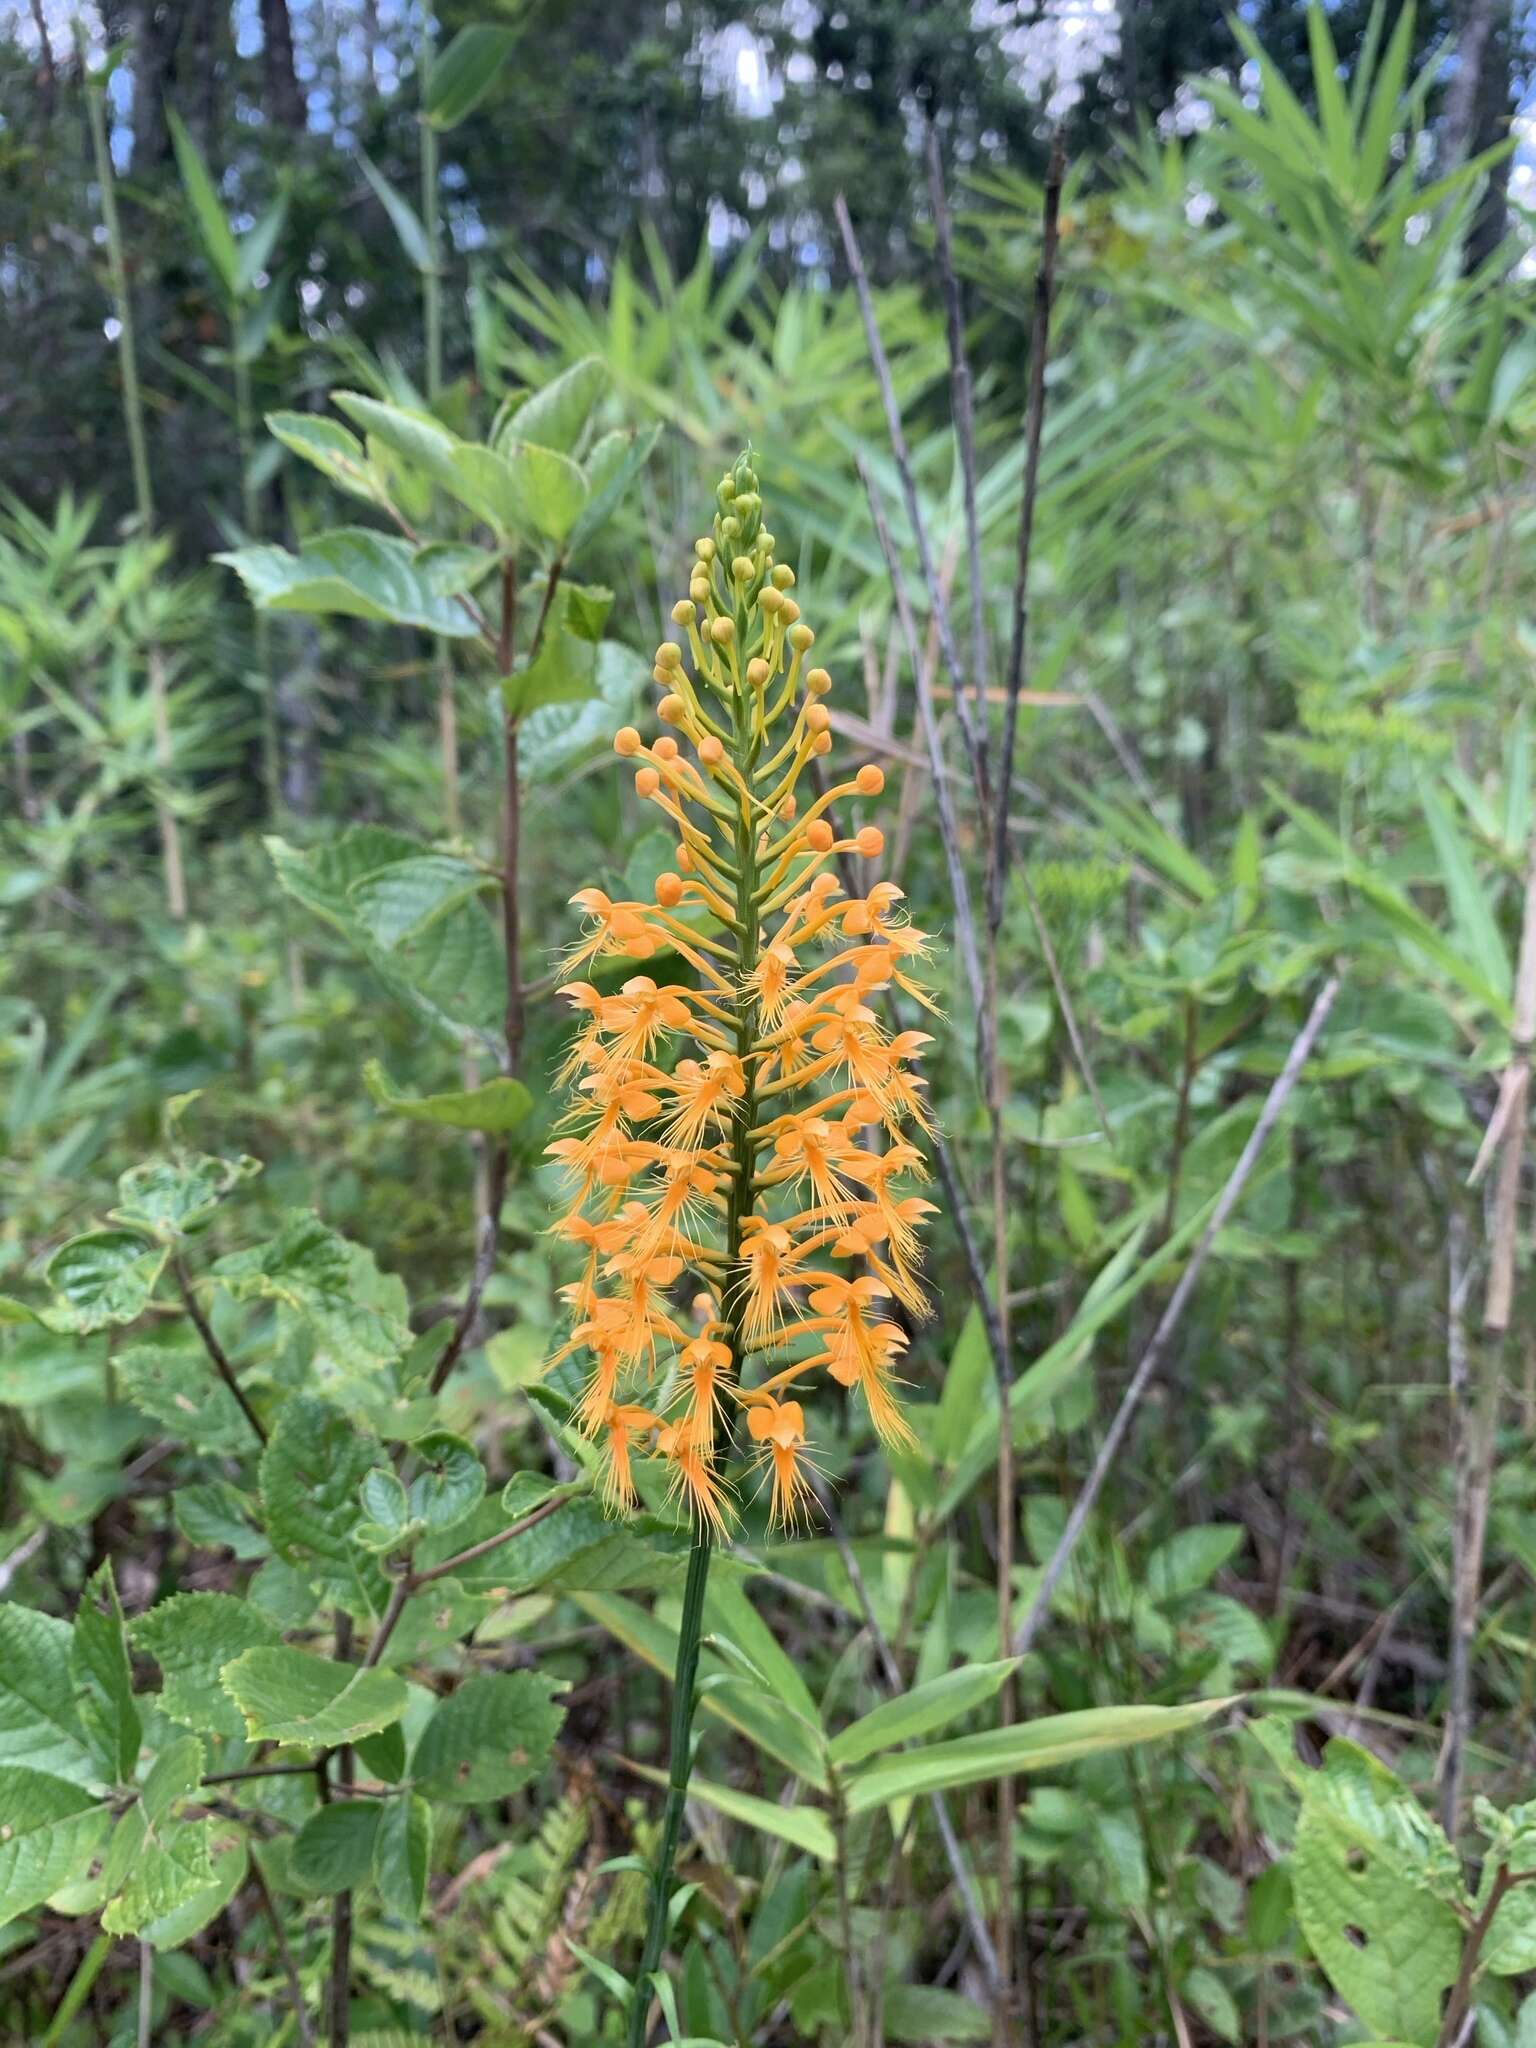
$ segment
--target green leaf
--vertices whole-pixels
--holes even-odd
[[[568,632],[579,639],[599,644],[614,601],[614,593],[604,586],[582,585],[567,582],[563,585],[565,626]]]
[[[108,1814],[93,1795],[81,1786],[34,1769],[0,1765],[0,1926],[44,1901],[64,1885],[79,1878],[107,1832]]]
[[[919,1685],[899,1697],[887,1700],[830,1740],[828,1754],[834,1765],[845,1767],[858,1764],[879,1751],[922,1735],[970,1711],[992,1699],[1021,1660],[1013,1658],[997,1662],[963,1666]]]
[[[1462,1952],[1462,1925],[1445,1891],[1460,1884],[1457,1860],[1443,1835],[1386,1767],[1354,1744],[1336,1737],[1326,1748],[1322,1770],[1307,1775],[1292,1867],[1298,1919],[1310,1947],[1339,1993],[1374,2032],[1416,2042],[1433,2042],[1439,2034],[1442,1995],[1456,1979]]]
[[[22,1765],[36,1773],[87,1783],[98,1782],[75,1702],[71,1661],[72,1629],[64,1620],[9,1602],[0,1602],[0,1765]]]
[[[235,286],[237,297],[245,298],[256,291],[260,274],[268,268],[272,255],[286,223],[288,212],[288,195],[283,191],[241,238],[238,244],[238,264]]]
[[[344,616],[423,629],[442,637],[475,638],[479,628],[456,596],[442,594],[419,561],[420,551],[402,538],[356,527],[332,530],[307,541],[298,556],[277,545],[255,545],[217,554],[212,558],[235,569],[257,609]]]
[[[366,1279],[378,1277],[370,1255],[329,1229],[313,1211],[291,1212],[275,1239],[219,1260],[211,1270],[236,1301],[268,1300],[280,1303],[310,1326],[320,1343],[344,1366],[367,1374],[396,1359],[407,1349],[412,1336],[403,1316],[382,1311],[363,1297]]]
[[[63,1303],[43,1313],[49,1327],[81,1334],[136,1320],[148,1304],[166,1260],[166,1247],[146,1243],[142,1236],[127,1230],[98,1230],[68,1240],[56,1250],[44,1270],[45,1279]]]
[[[1157,1603],[1202,1590],[1221,1567],[1228,1563],[1245,1542],[1245,1531],[1238,1525],[1212,1524],[1183,1529],[1152,1551],[1145,1564],[1145,1583],[1148,1596]]]
[[[293,1879],[309,1893],[325,1895],[356,1889],[371,1876],[381,1814],[379,1802],[369,1799],[341,1799],[318,1809],[308,1817],[292,1844],[290,1868]]]
[[[587,501],[587,486],[582,470],[570,457],[548,448],[513,439],[499,453],[511,473],[516,502],[522,515],[521,522],[558,543],[572,533]]]
[[[517,29],[491,24],[471,24],[458,30],[444,51],[434,58],[428,75],[423,104],[424,115],[433,128],[444,133],[460,124],[491,89],[520,36]]]
[[[418,215],[401,193],[360,148],[356,157],[366,179],[383,206],[407,260],[419,271],[426,272],[432,268],[431,250],[425,230]]]
[[[174,1809],[200,1788],[204,1766],[204,1746],[196,1735],[187,1735],[171,1742],[159,1752],[146,1773],[140,1787],[140,1798],[147,1823],[153,1829],[172,1815]]]
[[[788,1806],[703,1779],[695,1772],[690,1775],[688,1796],[757,1831],[787,1842],[829,1864],[837,1861],[836,1842],[830,1822],[818,1809],[802,1806]],[[628,1769],[662,1787],[668,1782],[665,1772],[630,1762]]]
[[[354,911],[374,944],[387,953],[422,935],[441,919],[493,887],[492,878],[470,863],[448,855],[430,853],[393,862],[376,873],[360,878],[348,892]]]
[[[404,1096],[395,1089],[378,1060],[372,1058],[363,1065],[363,1080],[369,1096],[379,1108],[408,1119],[460,1129],[499,1133],[512,1129],[525,1118],[532,1106],[532,1096],[520,1081],[500,1076],[469,1090],[445,1092],[421,1097]]]
[[[401,1719],[409,1700],[405,1682],[393,1673],[343,1664],[286,1645],[249,1649],[223,1668],[222,1683],[241,1711],[248,1740],[268,1740],[314,1748],[335,1746],[376,1732]]]
[[[248,1454],[258,1447],[257,1438],[230,1389],[216,1376],[199,1340],[186,1328],[173,1324],[154,1330],[145,1342],[135,1344],[114,1355],[118,1386],[123,1397],[192,1449],[227,1456]]]
[[[602,357],[594,355],[582,358],[526,398],[513,414],[505,437],[568,454],[573,451],[593,409],[610,382],[608,367]]]
[[[563,630],[547,634],[539,652],[526,667],[501,679],[500,688],[504,709],[514,719],[547,705],[586,702],[595,694],[596,649],[593,643]]]
[[[216,1830],[228,1826],[210,1819],[152,1827],[141,1805],[122,1815],[108,1848],[104,1878],[111,1899],[102,1912],[102,1926],[108,1933],[137,1936],[153,1923],[177,1914],[216,1883],[211,1854]]]
[[[987,2041],[992,2039],[992,2023],[988,2014],[970,1999],[938,1987],[893,1983],[884,1988],[883,2017],[886,2034],[891,2041],[923,2044],[959,2041]]]
[[[454,1573],[455,1580],[467,1590],[507,1598],[534,1591],[596,1591],[681,1582],[690,1541],[685,1533],[643,1516],[621,1523],[604,1514],[600,1503],[586,1493],[567,1500],[557,1511]],[[499,1532],[538,1503],[530,1501],[510,1509],[502,1502],[484,1504],[465,1525],[451,1534],[426,1539],[417,1557],[423,1568],[442,1563],[453,1554]]]
[[[141,1929],[141,1937],[157,1950],[174,1949],[204,1930],[243,1888],[250,1863],[245,1836],[228,1823],[209,1822],[207,1839],[212,1869],[211,1881],[181,1896],[176,1904],[148,1920]]]
[[[208,1155],[188,1155],[179,1158],[149,1160],[127,1170],[119,1177],[117,1201],[110,1214],[112,1221],[172,1243],[193,1234],[211,1219],[224,1195],[261,1171],[260,1161],[247,1157],[230,1160]]]
[[[290,896],[338,930],[410,1012],[459,1048],[478,1042],[482,1031],[500,1023],[506,995],[501,948],[479,906],[468,902],[431,922],[417,938],[389,950],[378,946],[356,909],[352,891],[391,865],[418,858],[427,850],[417,842],[375,826],[353,826],[332,842],[303,855],[276,837],[266,842],[282,887]]]
[[[432,1847],[432,1811],[425,1800],[414,1794],[383,1801],[374,1847],[373,1876],[386,1907],[408,1923],[418,1922],[425,1899]]]
[[[1092,1709],[1041,1718],[1034,1721],[905,1751],[851,1772],[845,1782],[849,1813],[860,1813],[899,1798],[1048,1769],[1106,1751],[1117,1751],[1147,1741],[1166,1739],[1196,1729],[1235,1703],[1227,1698],[1172,1707],[1135,1705]]]
[[[132,1695],[132,1677],[124,1620],[110,1561],[102,1564],[83,1589],[74,1624],[70,1659],[81,1726],[89,1745],[110,1782],[127,1784],[135,1777],[142,1728]]]
[[[277,1625],[247,1600],[226,1594],[198,1592],[172,1595],[132,1621],[129,1635],[134,1649],[154,1659],[161,1669],[162,1685],[157,1704],[170,1719],[202,1734],[239,1740],[245,1732],[241,1715],[219,1682],[222,1668],[249,1648],[277,1646],[281,1639]]]
[[[424,1468],[411,1481],[408,1498],[410,1515],[435,1533],[454,1528],[481,1503],[486,1488],[485,1468],[476,1452],[465,1439],[445,1431],[434,1431],[416,1439],[412,1446],[415,1457]]]
[[[239,295],[240,263],[237,245],[205,162],[176,111],[167,106],[166,115],[180,174],[204,249],[217,280],[231,301]]]
[[[282,445],[303,458],[341,488],[370,502],[379,503],[381,494],[362,443],[341,424],[324,416],[306,413],[276,412],[266,415],[267,428]]]
[[[541,1774],[565,1714],[549,1697],[559,1682],[528,1671],[508,1674],[486,1673],[473,1676],[437,1707],[420,1738],[411,1760],[411,1777],[417,1789],[427,1797],[455,1803],[471,1804],[508,1797]]]
[[[387,1591],[377,1564],[356,1548],[351,1535],[360,1518],[359,1492],[366,1474],[384,1460],[378,1440],[358,1430],[339,1409],[308,1396],[291,1397],[280,1411],[261,1465],[260,1485],[267,1529],[277,1555],[300,1571],[321,1597],[365,1617],[379,1612]]]
[[[702,1690],[699,1700],[699,1710],[728,1724],[807,1782],[826,1792],[829,1783],[824,1754],[814,1733],[770,1698],[755,1696],[746,1686],[734,1685]],[[576,1593],[574,1602],[636,1655],[670,1680],[677,1667],[678,1631],[633,1602],[610,1594]],[[707,1651],[701,1661],[701,1673],[705,1678],[722,1673],[722,1662]]]
[[[1454,931],[1461,951],[1472,961],[1487,983],[1505,996],[1513,986],[1509,959],[1487,890],[1479,877],[1471,852],[1437,793],[1426,784],[1420,787],[1419,798],[1441,870]]]
[[[592,449],[586,464],[589,495],[584,509],[569,534],[568,552],[575,556],[601,529],[622,502],[632,483],[643,469],[659,437],[659,423],[634,433],[622,432],[608,435]]]

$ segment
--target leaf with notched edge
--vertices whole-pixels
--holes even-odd
[[[243,1714],[247,1738],[313,1747],[330,1747],[378,1732],[400,1719],[409,1701],[405,1682],[392,1673],[349,1665],[286,1646],[260,1646],[247,1651],[223,1668],[222,1683]]]

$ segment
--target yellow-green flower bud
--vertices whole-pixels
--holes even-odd
[[[680,665],[682,658],[682,651],[677,643],[666,641],[659,646],[656,657],[657,665],[664,668],[671,668]]]
[[[709,630],[710,638],[718,645],[724,646],[733,642],[735,630],[734,623],[729,617],[717,617],[710,622]]]
[[[790,646],[797,651],[804,652],[814,643],[815,637],[813,629],[808,625],[802,622],[793,625],[789,630],[788,637]]]
[[[716,544],[713,538],[706,536],[698,539],[695,543],[695,553],[700,560],[706,563],[712,562],[716,553]]]
[[[755,573],[755,565],[749,557],[737,556],[732,563],[732,575],[738,583],[745,584],[751,581]]]
[[[780,611],[785,602],[782,592],[770,585],[760,592],[757,601],[758,608],[765,613],[771,615]]]
[[[772,581],[780,591],[786,591],[794,586],[796,579],[793,569],[787,564],[779,564],[772,570]]]
[[[674,605],[670,614],[674,623],[685,626],[693,622],[696,614],[696,606],[694,602],[686,599],[680,599]]]

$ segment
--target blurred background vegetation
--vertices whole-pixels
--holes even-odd
[[[882,1639],[908,1680],[1000,1656],[994,1510],[998,1396],[962,1229],[988,1247],[991,1138],[918,684],[941,715],[949,777],[964,773],[940,612],[999,685],[1011,628],[1043,182],[1054,140],[1065,154],[1026,665],[1001,917],[999,1040],[1019,1508],[1013,1589],[1028,1606],[1131,1370],[1251,1130],[1320,979],[1344,972],[1324,1040],[1230,1222],[1020,1672],[1022,1715],[1233,1691],[1305,1696],[1304,1741],[1351,1734],[1464,1826],[1471,1792],[1522,1799],[1536,1754],[1536,1383],[1525,1239],[1502,1246],[1487,1173],[1469,1187],[1503,1074],[1522,1053],[1517,974],[1532,830],[1536,337],[1528,165],[1520,153],[1534,33],[1514,1],[543,1],[476,20],[516,31],[462,119],[419,118],[422,75],[472,15],[399,0],[110,0],[98,14],[35,0],[0,12],[0,1288],[28,1297],[51,1250],[111,1206],[117,1174],[161,1144],[169,1103],[198,1147],[265,1165],[247,1217],[311,1205],[404,1283],[417,1330],[453,1311],[465,1287],[476,1164],[460,1137],[390,1118],[361,1081],[365,1060],[414,1093],[454,1090],[462,1054],[422,1019],[428,966],[404,946],[388,972],[283,891],[264,837],[319,858],[347,826],[379,825],[462,855],[492,842],[503,771],[487,669],[419,627],[329,611],[254,609],[213,556],[258,542],[295,550],[362,514],[262,418],[329,418],[336,386],[428,406],[470,440],[509,396],[595,356],[599,427],[660,432],[581,572],[615,594],[607,645],[584,701],[549,704],[524,721],[523,1076],[535,1111],[516,1136],[500,1255],[451,1394],[497,1481],[548,1457],[530,1388],[550,1352],[568,1275],[541,1153],[567,1022],[546,994],[575,887],[647,892],[670,847],[620,786],[607,749],[614,724],[640,715],[652,656],[722,467],[756,449],[783,557],[794,560],[835,682],[840,746],[880,760],[891,792],[883,821],[917,923],[939,936],[934,1102],[956,1174],[934,1222],[936,1301],[910,1352],[921,1449],[893,1466],[854,1416],[823,1454],[842,1491],[839,1535],[760,1550],[767,1623],[822,1704],[869,1706]],[[1294,1802],[1281,1767],[1246,1736],[1109,1757],[1020,1782],[1011,1877],[1020,1901],[1021,2041],[1192,2044],[1387,2039],[1373,1985],[1328,1954],[1294,1905]],[[554,1762],[529,1791],[438,1840],[430,1948],[381,1912],[363,1922],[356,2038],[570,2043],[609,2038],[582,1950],[632,1965],[640,1924],[622,1872],[661,1756],[665,1691],[626,1658],[619,1596],[563,1581],[495,1609],[491,1639],[570,1683]],[[816,1862],[719,1813],[697,1821],[680,1924],[687,2033],[769,2045],[850,2040],[849,1929],[878,1994],[877,2038],[918,2043],[992,2037],[991,1997],[925,1807],[890,1836],[859,1835],[852,1919],[840,1922]],[[106,1338],[0,1331],[0,1587],[53,1614],[106,1557],[131,1615],[171,1588],[228,1585],[239,1549],[213,1513],[172,1515],[151,1459],[160,1426],[114,1384]],[[0,1930],[0,2032],[10,2041],[131,2041],[139,2002],[134,1946],[41,1909]],[[251,1915],[161,1958],[153,2039],[297,2039]],[[1514,1947],[1482,1986],[1480,2048],[1529,2048],[1536,1946]],[[842,193],[872,285],[911,466],[904,489],[833,203]],[[953,211],[953,278],[974,393],[973,550],[931,162]],[[704,1762],[716,1778],[778,1798],[773,1759],[716,1723]],[[300,1889],[283,1897],[293,1956],[306,1985],[326,1964],[327,1921]],[[991,1786],[955,1794],[962,1834],[990,1884]],[[1515,1310],[1501,1323],[1485,1297],[1506,1250]],[[979,875],[985,834],[961,802],[962,853]],[[463,538],[455,508],[425,500],[441,539]]]

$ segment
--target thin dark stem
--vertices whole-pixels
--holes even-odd
[[[249,1766],[222,1772],[205,1774],[200,1783],[206,1785],[230,1783],[251,1779],[285,1776],[308,1776],[314,1773],[313,1763],[302,1763]]]
[[[329,2048],[347,2048],[350,2041],[350,1965],[353,1927],[353,1903],[351,1890],[337,1892],[332,1908],[332,1950],[330,1966],[328,2032]],[[350,1615],[338,1609],[335,1619],[335,1652],[338,1661],[349,1661],[352,1645],[352,1623]],[[340,1787],[351,1787],[356,1772],[352,1748],[344,1745],[336,1753],[336,1777]],[[325,1783],[323,1758],[320,1765],[321,1783]]]
[[[985,593],[979,528],[972,378],[965,343],[963,308],[954,261],[950,215],[936,127],[930,122],[927,134],[928,179],[941,284],[945,303],[951,372],[952,410],[961,471],[970,606],[971,662],[977,732],[984,736],[987,730]]]
[[[137,2048],[153,2048],[154,1952],[153,1946],[146,1940],[139,1943],[139,1988],[137,2022]]]
[[[1060,199],[1065,163],[1059,130],[1053,143],[1044,192],[1042,248],[1037,274],[1030,351],[1030,380],[1026,427],[1026,453],[1018,535],[1012,622],[1000,756],[994,796],[993,848],[989,874],[988,925],[994,934],[1001,925],[1009,854],[1008,817],[1015,753],[1019,702],[1023,683],[1028,622],[1028,594],[1045,404],[1045,377],[1048,358],[1055,265],[1059,236]]]
[[[196,1299],[191,1279],[184,1262],[179,1257],[173,1261],[172,1272],[184,1305],[208,1356],[218,1375],[233,1396],[246,1420],[260,1443],[265,1446],[268,1434],[240,1385],[233,1366]]]
[[[1214,1243],[1233,1211],[1332,1008],[1340,986],[1338,973],[1325,981],[1269,1092],[1248,1140],[1218,1198],[1209,1221],[1171,1297],[1116,1412],[1088,1478],[1080,1492],[1023,1621],[1012,1639],[1012,1654],[1025,1655],[1032,1646],[1054,1594],[1147,1389],[1158,1372]],[[1009,1417],[1003,1416],[1002,1427],[1007,1430]]]
[[[943,746],[916,628],[882,502],[868,466],[860,453],[855,459],[868,499],[878,544],[882,552],[913,677],[955,915],[956,935],[969,994],[978,1020],[985,1015],[985,984],[959,826],[943,756]]]
[[[986,762],[948,612],[923,516],[889,365],[878,328],[867,273],[845,199],[839,192],[834,199],[834,208],[859,303],[870,357],[882,398],[888,432],[943,658],[954,692],[955,703],[978,801],[985,813],[987,785]]]
[[[1472,1994],[1484,1945],[1494,1919],[1507,1894],[1519,1880],[1507,1865],[1501,1865],[1494,1877],[1487,1900],[1465,1937],[1458,1975],[1446,2005],[1436,2048],[1459,2048],[1470,2009]]]

